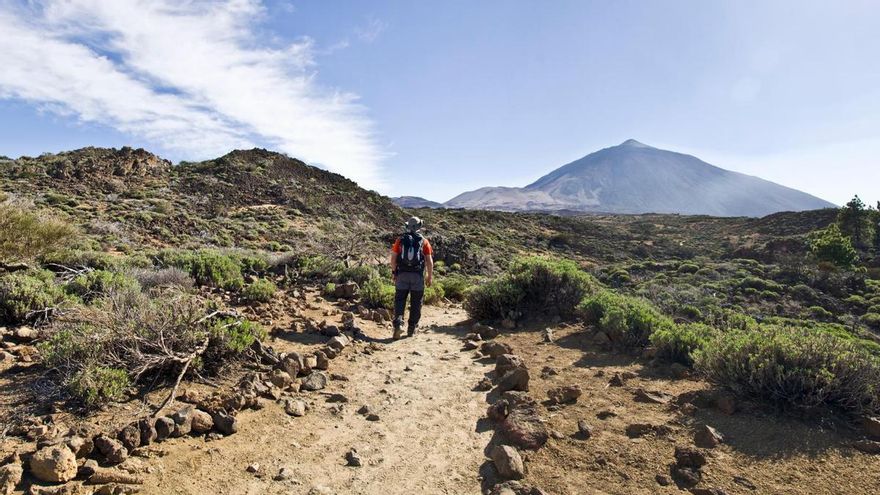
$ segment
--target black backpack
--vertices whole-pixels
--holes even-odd
[[[401,245],[401,249],[397,259],[397,267],[399,271],[406,272],[420,272],[424,270],[425,264],[425,258],[423,252],[423,237],[417,233],[406,232],[400,239]]]

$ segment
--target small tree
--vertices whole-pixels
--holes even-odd
[[[858,260],[858,255],[849,237],[843,235],[840,229],[836,224],[833,224],[826,229],[815,232],[810,236],[810,249],[813,254],[818,260],[830,262],[842,268],[851,268]]]
[[[840,227],[841,231],[851,237],[855,247],[864,249],[868,247],[874,233],[874,226],[871,220],[873,215],[857,194],[839,211],[837,222]]]

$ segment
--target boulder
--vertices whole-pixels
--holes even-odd
[[[527,369],[523,367],[519,367],[509,371],[503,376],[501,378],[497,386],[500,392],[510,391],[514,390],[527,392],[529,388],[530,375]]]
[[[508,372],[516,368],[525,367],[524,363],[517,355],[511,354],[502,354],[496,357],[495,373],[497,377],[502,377]]]
[[[592,437],[592,427],[584,420],[580,420],[577,422],[578,432],[582,439],[588,439]]]
[[[307,405],[304,401],[295,399],[286,399],[284,402],[284,409],[287,414],[297,417],[301,417],[305,415],[307,409]]]
[[[155,426],[155,421],[149,418],[144,418],[139,421],[138,424],[141,440],[141,445],[149,445],[157,440],[157,432]]]
[[[323,351],[319,350],[314,353],[316,362],[315,369],[322,370],[327,370],[329,367],[329,359]]]
[[[723,437],[719,432],[709,425],[700,425],[696,430],[694,436],[694,442],[696,446],[703,448],[714,448],[723,442]]]
[[[293,382],[294,378],[286,371],[279,369],[275,369],[269,376],[269,381],[275,386],[281,389],[287,389]]]
[[[170,437],[173,435],[176,427],[176,423],[172,418],[165,416],[156,418],[154,425],[156,432],[156,440],[160,441]]]
[[[503,343],[491,341],[490,342],[486,342],[481,345],[480,350],[481,353],[494,359],[497,359],[498,356],[505,354],[513,354],[513,351],[510,345]]]
[[[133,450],[141,445],[141,436],[138,424],[132,423],[119,431],[117,437],[117,438],[128,451]]]
[[[686,467],[673,466],[670,471],[673,479],[678,486],[682,488],[690,488],[696,486],[701,480],[701,471],[692,468]]]
[[[317,358],[314,354],[311,354],[303,356],[303,373],[307,374],[311,373],[313,369],[317,368]]]
[[[303,363],[299,353],[291,353],[284,356],[280,364],[281,370],[285,371],[292,379],[297,377],[303,368]]]
[[[555,404],[559,404],[572,402],[576,402],[578,398],[582,395],[582,391],[579,385],[570,385],[568,386],[561,386],[548,390],[547,395],[551,403]]]
[[[339,298],[349,299],[354,297],[358,291],[358,287],[356,283],[351,282],[347,282],[336,285],[333,293],[334,297]]]
[[[75,435],[67,438],[65,443],[78,459],[83,458],[91,454],[94,449],[94,444],[92,438]]]
[[[497,471],[502,479],[522,479],[524,476],[524,464],[522,458],[516,448],[506,445],[496,445],[491,452],[491,457],[495,465]]]
[[[549,438],[549,433],[545,424],[538,415],[537,403],[529,397],[512,395],[508,392],[504,394],[504,400],[507,405],[507,413],[498,426],[498,430],[509,443],[522,449],[536,450],[542,447]]]
[[[332,348],[340,352],[351,343],[345,335],[341,335],[332,338],[327,341],[327,346]]]
[[[210,432],[214,426],[214,421],[210,414],[204,411],[197,409],[192,411],[191,429],[194,434],[202,434]]]
[[[109,464],[118,464],[124,461],[128,458],[128,451],[120,442],[103,434],[98,436],[94,440],[95,448],[104,456]]]
[[[64,483],[75,478],[77,474],[78,468],[75,455],[70,449],[65,446],[49,446],[41,449],[34,453],[30,460],[29,464],[31,473],[38,479],[42,481],[56,483]]]
[[[14,492],[15,488],[21,481],[23,474],[23,469],[21,465],[17,463],[11,463],[0,467],[0,495],[10,495]]]
[[[233,416],[223,411],[216,411],[211,413],[215,428],[221,433],[225,435],[230,435],[236,433],[238,429],[237,419]]]
[[[308,375],[303,381],[300,388],[306,391],[315,391],[324,389],[326,387],[328,380],[327,376],[324,372],[315,371]]]
[[[499,335],[499,331],[492,327],[480,323],[476,323],[471,327],[471,332],[477,335],[482,339],[488,340],[496,337]]]
[[[706,464],[707,461],[705,453],[698,449],[692,447],[680,446],[676,446],[674,455],[676,462],[676,466],[691,468],[697,470]]]
[[[868,440],[860,440],[853,443],[853,448],[860,451],[864,453],[873,455],[880,454],[880,442],[876,441]]]

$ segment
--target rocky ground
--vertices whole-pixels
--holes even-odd
[[[497,330],[469,322],[460,306],[426,307],[422,331],[414,338],[392,342],[390,325],[367,311],[353,319],[366,338],[346,344],[329,363],[304,363],[314,368],[292,383],[281,379],[292,355],[311,356],[338,341],[330,336],[352,324],[348,303],[326,301],[315,292],[286,293],[280,301],[252,313],[273,325],[267,353],[282,360],[265,368],[257,381],[253,371],[241,370],[241,381],[189,386],[167,411],[175,424],[188,424],[192,433],[131,449],[127,458],[113,460],[114,445],[95,445],[98,463],[66,454],[78,446],[68,438],[53,451],[63,428],[115,431],[145,414],[142,403],[121,404],[84,421],[59,412],[45,416],[20,438],[3,436],[2,453],[20,452],[20,458],[7,456],[0,471],[0,493],[18,493],[273,494],[379,494],[410,493],[579,494],[677,493],[684,489],[696,494],[779,493],[880,493],[880,457],[865,452],[878,444],[862,440],[862,429],[828,417],[792,418],[719,393],[681,368],[653,362],[650,357],[622,355],[604,347],[603,339],[578,326],[564,324]],[[236,406],[234,434],[215,423],[211,404],[229,398],[211,391],[254,389],[261,399]],[[10,374],[0,374],[0,396],[7,411],[27,411],[28,396],[14,386],[21,372]],[[186,401],[198,406],[185,423],[172,413],[186,407]],[[167,391],[149,397],[155,405]],[[63,481],[38,482],[54,476]]]

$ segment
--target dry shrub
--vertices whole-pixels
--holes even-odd
[[[255,339],[263,338],[264,332],[260,327],[248,321],[230,318],[215,318],[208,302],[194,295],[176,291],[166,291],[150,295],[135,291],[120,291],[99,300],[92,306],[79,308],[56,321],[48,330],[49,338],[39,346],[44,363],[53,370],[58,383],[89,404],[118,399],[129,385],[144,385],[176,377],[190,360],[192,372],[216,373],[227,362],[246,351]]]
[[[59,249],[67,245],[76,236],[76,229],[69,224],[44,212],[36,212],[8,202],[0,203],[0,264],[12,262],[28,261]]]

